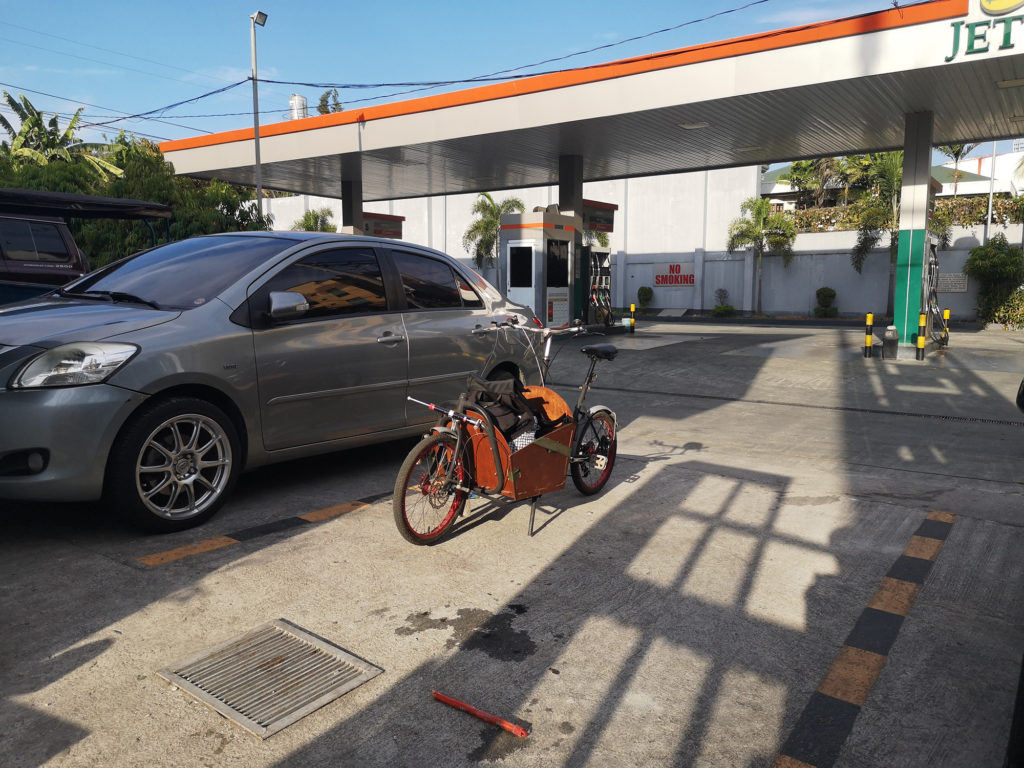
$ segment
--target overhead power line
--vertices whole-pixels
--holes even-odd
[[[269,80],[264,82],[286,85],[346,89],[368,89],[390,87],[414,87],[410,90],[348,102],[353,104],[408,94],[450,85],[467,84],[485,82],[498,82],[569,71],[563,69],[517,75],[510,74],[524,69],[528,69],[577,57],[631,43],[742,11],[772,0],[753,0],[744,5],[721,11],[696,19],[636,36],[558,57],[554,57],[537,62],[470,78],[427,82],[361,84],[316,84]],[[608,66],[613,63],[607,63],[594,66]]]
[[[86,43],[28,27],[7,21],[0,20],[0,26],[7,26],[76,45],[135,60],[213,80],[228,81],[223,78],[187,69],[173,64],[169,64],[95,45],[90,43]],[[62,55],[71,55],[59,50],[53,52]],[[11,41],[24,45],[29,45],[20,41]],[[112,66],[121,67],[116,64],[108,64]]]
[[[252,80],[247,78],[203,94],[198,96],[176,102],[169,105],[144,112],[128,115],[124,117],[93,124],[99,126],[105,126],[126,120],[137,119],[158,119],[149,116],[160,114],[176,107],[195,102],[230,90]]]
[[[751,0],[745,4],[650,32],[557,57],[473,77],[443,80],[388,83],[319,83],[277,80],[258,78],[259,83],[315,88],[347,90],[369,90],[387,88],[408,88],[406,90],[345,102],[351,104],[375,101],[455,85],[507,81],[563,72],[613,66],[615,62],[581,67],[515,74],[521,71],[613,48],[746,10],[773,0]],[[252,114],[247,112],[164,116],[167,111],[223,93],[252,80],[250,77],[203,94],[148,111],[131,114],[118,110],[77,102],[92,107],[120,113],[125,116],[105,116],[98,122],[83,123],[83,126],[99,128],[108,127],[127,120],[150,120],[196,132],[207,133],[212,132],[170,122],[167,117],[190,119],[237,116]],[[87,46],[110,53],[189,72],[181,68],[95,46]],[[25,88],[21,90],[75,103],[75,100]],[[62,52],[57,53],[117,67],[121,66]],[[655,59],[672,53],[650,54],[642,58]],[[74,43],[75,41],[46,33],[37,33]],[[165,76],[152,73],[143,74],[174,80]],[[269,110],[260,114],[273,114],[282,110]],[[8,25],[35,32],[26,27]]]
[[[22,93],[30,93],[60,100],[87,107],[117,112],[121,112],[108,107],[105,107],[50,93],[3,82],[0,82],[0,86]],[[165,119],[147,118],[149,120],[175,127],[203,133],[212,133],[209,131],[175,123]],[[164,137],[152,136],[147,137],[162,140],[166,140]],[[89,123],[82,125],[90,126],[94,124]],[[58,111],[55,111],[56,114],[63,114]]]

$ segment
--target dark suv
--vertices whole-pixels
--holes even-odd
[[[0,305],[43,293],[79,277],[88,271],[87,261],[73,239],[68,227],[61,218],[0,214]]]

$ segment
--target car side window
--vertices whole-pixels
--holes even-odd
[[[367,248],[346,248],[320,251],[288,266],[268,281],[262,291],[266,296],[272,291],[294,291],[304,295],[310,306],[304,318],[319,318],[361,313],[386,311],[387,299],[381,272],[374,250]]]
[[[46,222],[0,219],[0,248],[8,259],[13,261],[51,263],[70,263],[73,259],[56,225]]]
[[[466,308],[483,308],[483,302],[470,283],[448,265],[439,260],[403,251],[391,251],[399,273],[409,309]]]

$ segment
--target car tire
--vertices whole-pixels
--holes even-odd
[[[127,522],[150,532],[167,533],[194,527],[210,519],[221,507],[233,488],[241,469],[241,453],[237,431],[232,421],[221,409],[203,400],[189,397],[175,397],[157,402],[134,415],[118,435],[108,460],[105,493],[106,502]]]

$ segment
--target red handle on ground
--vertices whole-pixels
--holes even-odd
[[[457,699],[450,697],[435,690],[432,695],[438,700],[448,705],[472,715],[487,722],[498,726],[518,737],[524,738],[528,737],[528,732],[523,728],[507,721],[497,716],[474,707]]]

